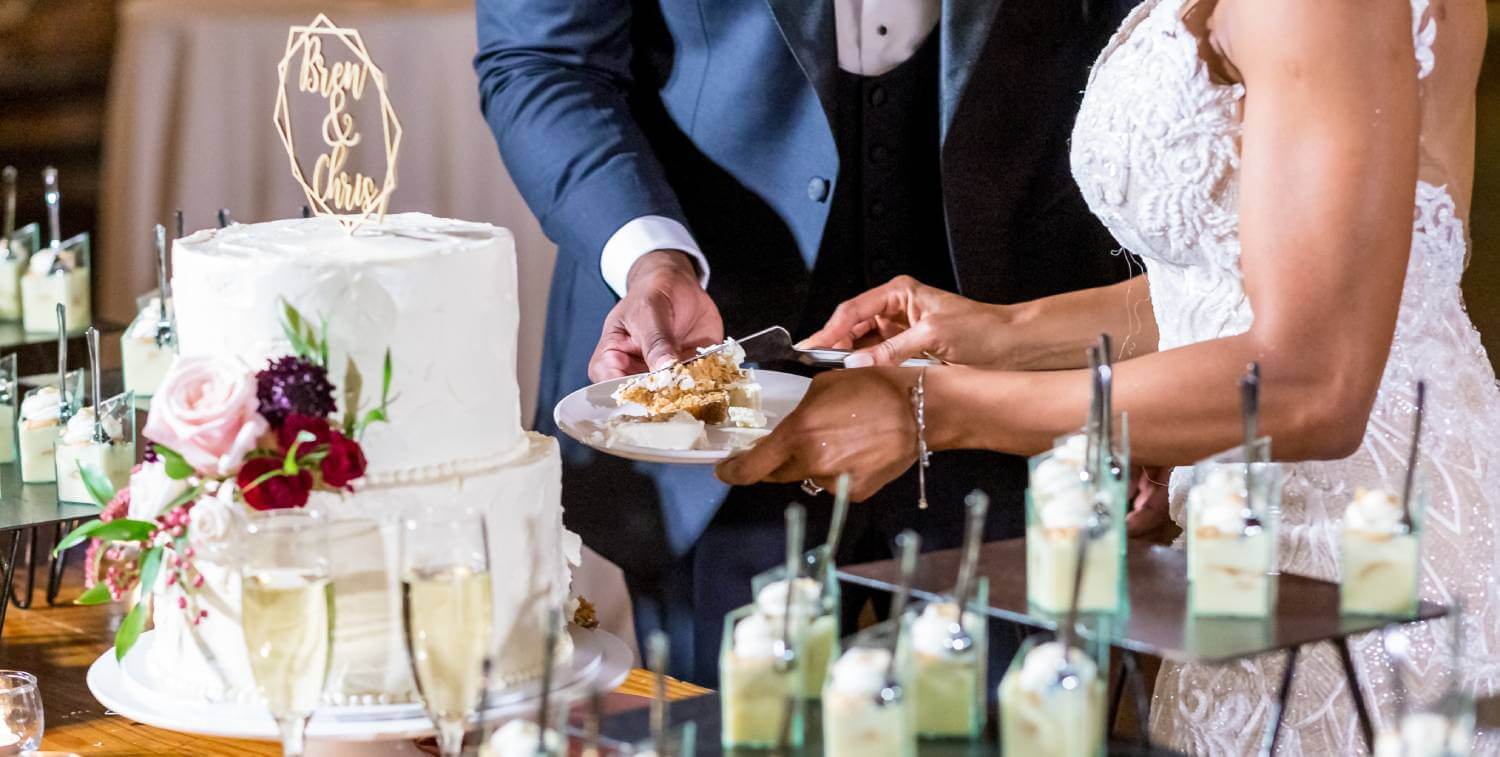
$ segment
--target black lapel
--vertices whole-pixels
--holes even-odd
[[[837,65],[837,47],[833,0],[766,0],[786,42],[806,77],[814,88],[832,122],[834,110],[834,90]]]
[[[1001,0],[943,0],[941,14],[941,73],[939,97],[941,136],[945,140],[961,97],[988,38]]]

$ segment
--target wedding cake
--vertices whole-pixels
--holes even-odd
[[[314,492],[308,506],[323,510],[331,519],[336,622],[327,698],[338,705],[407,702],[416,696],[403,641],[395,524],[407,508],[482,508],[486,514],[498,648],[492,669],[501,682],[513,683],[539,674],[549,610],[567,603],[572,566],[579,560],[580,541],[562,527],[560,456],[554,439],[522,430],[517,376],[518,285],[513,237],[502,228],[411,213],[387,216],[348,233],[330,216],[202,230],[173,244],[173,283],[181,358],[234,356],[255,370],[292,350],[283,323],[289,306],[326,330],[328,375],[344,404],[351,386],[368,394],[382,379],[370,367],[382,365],[388,348],[393,386],[389,423],[372,424],[361,441],[369,464],[353,492]],[[202,585],[194,590],[195,613],[159,598],[152,613],[157,635],[147,660],[152,671],[195,695],[215,700],[247,698],[254,692],[240,626],[238,577],[231,551],[236,510],[219,507],[207,496],[193,508],[193,542]],[[364,366],[365,376],[351,375],[353,365]]]

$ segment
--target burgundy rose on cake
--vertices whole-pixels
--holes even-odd
[[[206,615],[194,593],[205,581],[193,564],[200,553],[222,557],[245,520],[259,511],[306,507],[313,492],[354,492],[368,465],[359,439],[371,424],[387,422],[393,364],[387,350],[376,404],[361,411],[362,376],[352,360],[346,363],[342,380],[342,417],[328,368],[327,322],[314,325],[289,305],[284,305],[282,326],[294,354],[272,358],[258,371],[228,356],[179,357],[153,397],[142,433],[154,454],[133,472],[128,490],[117,493],[100,472],[84,469],[83,480],[99,504],[110,503],[103,516],[74,530],[58,544],[57,552],[89,540],[94,581],[76,603],[96,604],[141,594],[116,633],[116,656],[122,659],[143,629],[151,596],[174,603],[196,623]]]

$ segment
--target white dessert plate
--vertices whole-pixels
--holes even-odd
[[[618,410],[611,394],[633,376],[597,383],[578,390],[561,399],[554,410],[554,420],[558,428],[571,438],[600,452],[627,459],[645,462],[685,464],[716,464],[744,450],[732,446],[727,431],[710,427],[707,431],[708,446],[702,449],[684,450],[671,450],[619,444],[611,446],[604,444],[603,433],[608,421]],[[812,382],[809,378],[793,374],[756,369],[755,375],[762,388],[762,408],[767,420],[767,430],[772,429],[799,404]]]
[[[161,681],[144,665],[155,631],[143,633],[123,663],[117,663],[111,647],[88,668],[87,683],[93,696],[113,713],[158,728],[213,737],[276,740],[277,725],[261,705],[241,702],[208,702],[176,695],[169,681]],[[359,706],[328,706],[320,708],[308,722],[308,741],[381,741],[418,738],[432,734],[434,730],[419,704]],[[552,692],[565,698],[585,696],[591,689],[614,690],[627,678],[634,658],[623,641],[605,631],[571,628],[575,651],[567,667],[558,667]],[[486,718],[493,721],[534,714],[541,686],[534,682],[491,694]]]

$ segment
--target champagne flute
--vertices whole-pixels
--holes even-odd
[[[467,723],[477,715],[487,682],[484,669],[492,650],[493,603],[485,520],[482,513],[427,510],[403,520],[401,531],[401,571],[403,617],[406,643],[413,672],[427,712],[438,732],[440,753],[445,757],[461,755]]]
[[[321,699],[329,668],[333,621],[333,589],[329,557],[327,523],[321,515],[311,510],[274,510],[258,514],[247,523],[242,544],[241,591],[244,635],[249,653],[251,671],[258,690],[279,726],[284,756],[302,756],[307,722]]]

